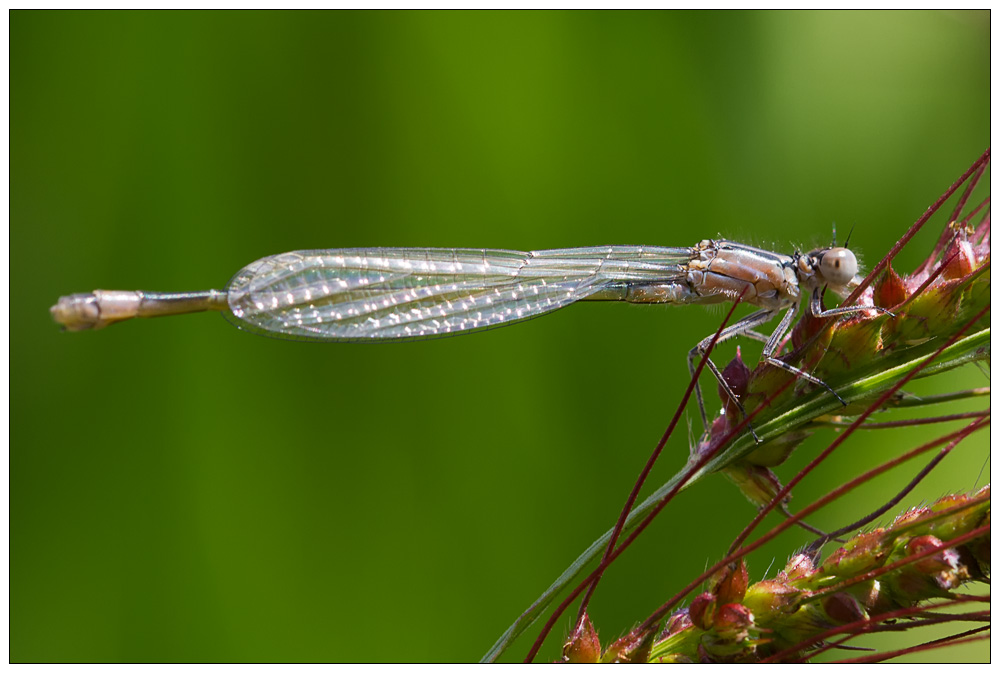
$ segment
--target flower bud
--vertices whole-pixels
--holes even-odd
[[[718,603],[731,603],[743,601],[749,582],[748,572],[745,563],[742,559],[738,562],[731,564],[721,571],[715,589],[715,593]]]
[[[741,399],[745,398],[751,370],[742,361],[740,348],[737,346],[737,355],[722,369],[722,376],[733,392]],[[725,415],[732,419],[741,419],[741,413],[734,400],[728,395],[720,384],[718,388],[718,393],[722,402]]]
[[[942,256],[942,260],[948,260],[941,275],[941,279],[950,280],[965,277],[976,267],[976,256],[965,232],[959,231],[956,236],[947,247]]]
[[[712,628],[714,612],[716,606],[715,597],[710,593],[702,593],[693,600],[688,610],[689,616],[693,624],[703,630],[708,630]]]
[[[940,553],[924,557],[914,562],[913,567],[923,573],[929,574],[938,572],[956,570],[958,562],[958,556],[953,549],[943,549]],[[913,555],[919,554],[932,549],[940,549],[945,546],[942,541],[930,534],[913,538],[906,544],[906,555]]]
[[[656,627],[643,630],[635,630],[612,643],[600,661],[607,663],[644,663],[648,662],[657,631]]]
[[[713,625],[717,634],[721,637],[736,643],[742,642],[749,637],[749,632],[754,624],[754,617],[752,612],[746,607],[738,603],[728,603],[720,606],[716,611],[713,620]]]
[[[809,555],[800,553],[795,555],[789,560],[784,569],[784,574],[785,578],[790,580],[805,579],[816,572],[812,559]]]
[[[693,628],[693,624],[688,613],[688,609],[685,608],[675,613],[668,619],[665,631],[666,635],[674,635],[688,629]]]
[[[743,604],[749,608],[754,614],[764,614],[770,612],[793,612],[798,609],[799,599],[805,594],[801,590],[778,580],[764,580],[751,585],[748,589]]]
[[[822,571],[838,577],[854,577],[879,566],[890,551],[883,546],[884,529],[876,529],[870,532],[858,535],[846,545],[835,552],[822,564]]]
[[[845,592],[838,592],[822,599],[823,608],[827,615],[837,624],[845,624],[868,618],[867,612],[865,610],[856,598]]]
[[[875,305],[889,308],[900,305],[906,299],[908,295],[905,284],[889,263],[886,271],[876,283],[873,296]]]
[[[568,663],[596,663],[600,661],[601,649],[597,633],[588,615],[585,614],[583,620],[573,632],[563,648],[563,656],[562,661]]]

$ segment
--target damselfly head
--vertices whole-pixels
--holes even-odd
[[[818,256],[819,263],[818,268],[819,273],[828,284],[834,286],[842,286],[848,284],[858,272],[858,264],[857,259],[853,252],[844,247],[835,247],[820,252]]]
[[[796,256],[800,281],[810,288],[825,287],[838,296],[845,297],[849,294],[861,279],[858,275],[859,264],[855,255],[851,250],[845,247],[818,248],[806,254]]]

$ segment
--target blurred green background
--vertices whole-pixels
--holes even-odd
[[[101,288],[180,291],[223,287],[235,271],[258,257],[294,249],[363,246],[501,247],[523,249],[609,244],[687,245],[717,235],[786,251],[828,242],[834,221],[872,265],[990,143],[989,12],[742,13],[386,12],[14,12],[10,15],[11,93],[10,658],[16,661],[474,661],[588,544],[610,526],[684,389],[686,350],[717,327],[722,311],[586,303],[516,327],[453,339],[379,346],[309,344],[251,337],[211,314],[135,322],[92,333],[61,333],[46,311],[59,295]],[[623,633],[720,556],[755,511],[728,482],[717,476],[682,496],[606,577],[591,609],[603,639]],[[797,505],[928,436],[921,428],[858,436],[795,492]],[[990,445],[983,433],[962,446],[907,503],[981,485]],[[872,508],[917,471],[910,465],[816,516],[812,523],[831,529]],[[755,581],[807,539],[795,532],[750,558]],[[988,385],[982,373],[971,367],[916,385],[917,392]],[[658,485],[684,464],[687,437],[673,437],[651,482]],[[898,269],[910,270],[929,252],[941,218],[899,257]],[[986,660],[988,645],[921,654],[920,660]],[[832,438],[821,431],[779,473],[786,479]],[[860,643],[891,647],[932,639],[925,632]],[[541,658],[556,658],[565,626],[559,626]],[[758,358],[759,344],[742,344],[747,360]],[[528,637],[507,658],[523,657]]]

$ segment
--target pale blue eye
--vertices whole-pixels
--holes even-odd
[[[820,264],[820,271],[823,277],[829,284],[837,286],[845,285],[853,279],[858,270],[858,264],[855,255],[848,248],[832,248],[823,254]]]

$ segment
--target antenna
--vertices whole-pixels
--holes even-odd
[[[849,246],[849,242],[854,229],[854,225],[853,224],[844,243],[843,247],[848,248]]]

